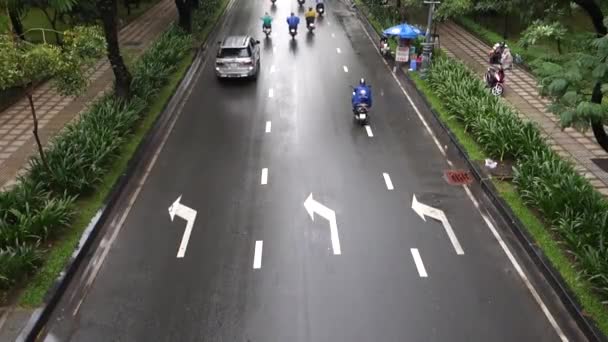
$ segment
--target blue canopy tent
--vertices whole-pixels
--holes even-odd
[[[420,29],[414,26],[410,25],[406,23],[403,23],[396,26],[391,27],[383,31],[383,34],[388,37],[395,36],[401,39],[414,39],[420,36],[423,36],[424,34]]]

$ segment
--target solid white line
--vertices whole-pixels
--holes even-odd
[[[273,88],[270,88],[268,93],[268,97],[271,98],[273,98],[274,94],[274,92]]]
[[[420,277],[426,278],[428,276],[423,263],[420,255],[418,249],[414,248],[411,248],[411,253],[413,257],[415,263]]]
[[[445,230],[455,250],[457,255],[464,255],[464,252],[460,244],[450,223],[445,214],[445,213],[442,212],[442,218],[441,220]]]
[[[341,249],[338,230],[335,214],[332,216],[332,220],[329,221],[330,225],[330,234],[332,243],[332,247],[334,255],[341,255]]]
[[[270,73],[274,73],[276,70],[276,69],[275,65],[272,65],[270,69]]]
[[[341,49],[340,48],[336,48],[338,54],[342,53],[341,52]]]
[[[261,183],[262,185],[266,185],[268,181],[268,168],[264,168],[262,169],[261,178]]]
[[[370,138],[374,136],[370,126],[369,125],[365,125],[365,127],[367,134]]]
[[[389,174],[387,173],[383,173],[383,176],[388,190],[393,190],[394,188]]]
[[[259,240],[255,242],[255,248],[253,266],[254,269],[260,269],[262,264],[263,241]]]
[[[275,53],[277,48],[275,47],[273,47],[273,53]]]
[[[478,203],[473,196],[467,185],[463,185],[464,189],[484,220],[489,229],[491,230],[494,236],[509,259],[537,303],[562,341],[568,341],[568,339],[563,332],[529,280],[504,242],[489,219],[481,210]],[[425,127],[427,131],[433,139],[436,145],[442,154],[447,157],[446,152],[439,142],[437,138],[409,95],[405,90],[400,82],[394,73],[391,74],[401,90],[406,97]],[[360,23],[361,27],[376,50],[380,55],[380,51],[365,28],[362,23]],[[387,68],[391,69],[386,60],[382,59]]]
[[[501,237],[491,221],[486,214],[482,212],[478,202],[474,197],[467,185],[463,186],[468,196],[478,210],[487,226],[490,230],[511,263],[539,306],[562,341],[568,341],[568,339],[563,332],[553,316],[532,284],[527,277],[523,270],[506,244]]]
[[[344,72],[347,73],[348,71],[348,70],[347,66],[343,66]]]
[[[179,249],[178,248],[177,258],[182,258],[186,255],[185,254],[188,244],[189,238],[190,238],[193,227],[194,221],[187,221],[187,224],[181,241]]]
[[[265,133],[270,133],[271,131],[271,121],[267,121],[266,124],[265,129]]]

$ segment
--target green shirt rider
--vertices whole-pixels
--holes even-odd
[[[273,19],[268,13],[267,11],[264,16],[260,19],[263,21],[262,28],[271,28],[271,24]]]

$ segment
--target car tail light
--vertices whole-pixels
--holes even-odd
[[[249,66],[253,65],[253,62],[251,60],[243,62],[243,64]]]
[[[216,62],[216,65],[219,66],[223,66],[224,64],[224,62]]]

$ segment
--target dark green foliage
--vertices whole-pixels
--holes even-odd
[[[435,60],[428,79],[430,86],[441,100],[449,113],[465,124],[466,129],[490,156],[501,159],[505,158],[514,160],[516,164],[514,182],[524,202],[531,208],[535,208],[550,228],[561,238],[564,247],[575,259],[578,272],[591,284],[603,300],[608,300],[608,203],[592,186],[585,178],[578,174],[571,164],[558,156],[545,142],[536,126],[519,119],[516,112],[510,108],[501,100],[490,95],[477,75],[462,64],[443,57]],[[595,108],[579,108],[579,112],[589,116],[594,115]],[[558,82],[551,86],[557,91],[564,86]],[[546,68],[560,68],[547,64]],[[574,96],[565,92],[564,97]]]
[[[68,125],[51,143],[46,152],[49,169],[45,168],[39,157],[32,157],[28,172],[15,187],[0,193],[0,288],[7,288],[40,265],[44,242],[69,226],[74,213],[74,201],[80,196],[89,194],[95,190],[119,152],[123,141],[131,132],[153,96],[168,80],[171,73],[191,47],[191,37],[172,27],[144,54],[134,67],[133,88],[136,95],[129,102],[124,102],[109,94],[96,101],[78,120]]]

